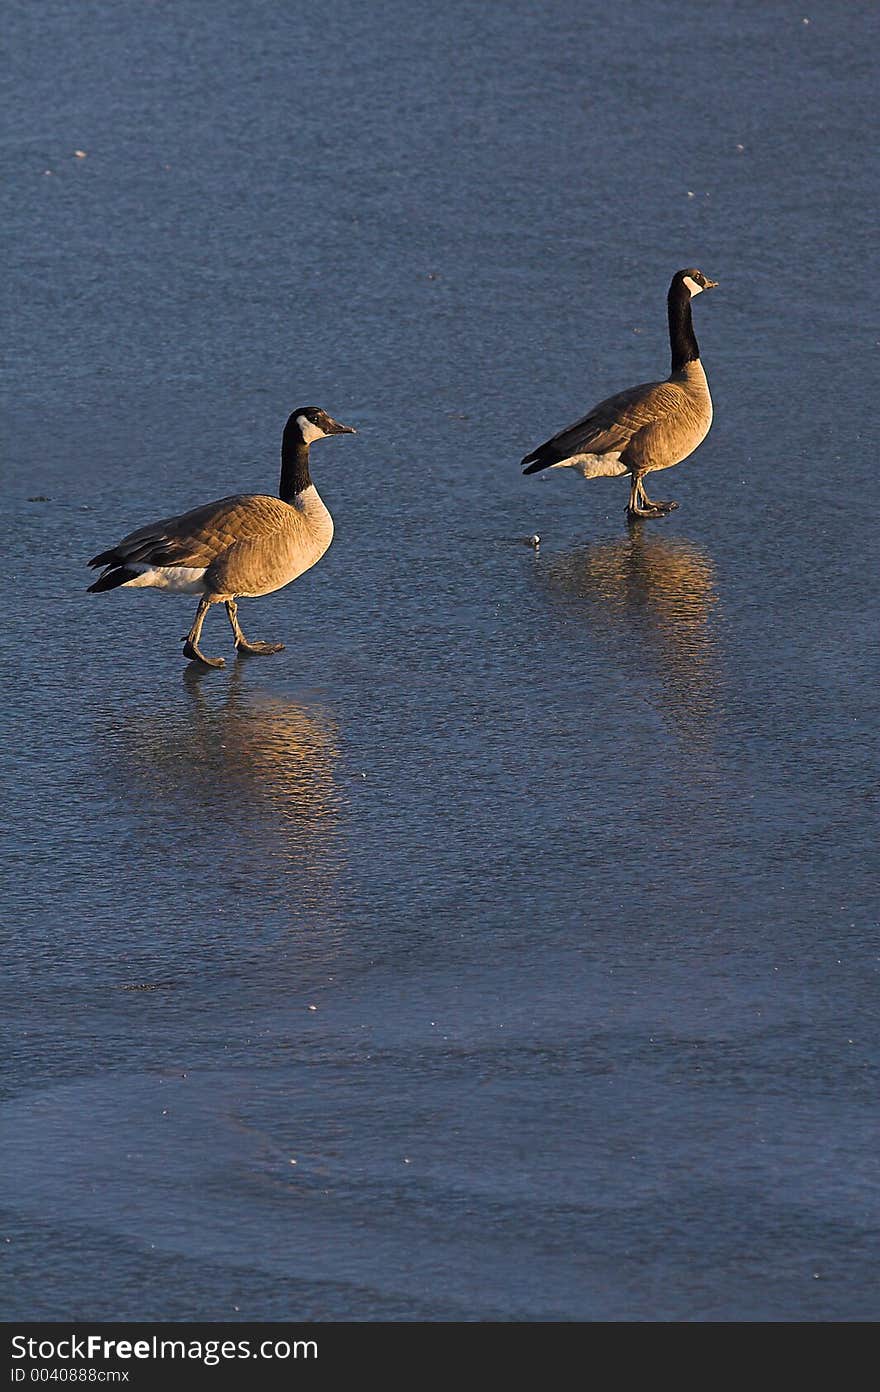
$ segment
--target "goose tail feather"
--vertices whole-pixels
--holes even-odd
[[[543,445],[524,457],[520,463],[524,466],[522,470],[524,475],[531,474],[552,466],[557,461],[553,454],[545,451]]]
[[[87,589],[87,593],[98,593],[116,588],[138,577],[139,571],[128,569],[123,566],[111,566]]]

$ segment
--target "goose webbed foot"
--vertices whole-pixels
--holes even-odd
[[[234,641],[237,652],[245,656],[256,655],[271,655],[284,649],[284,643],[271,643],[259,640],[250,641],[245,638],[238,622],[238,611],[236,602],[232,599],[224,602],[233,632]]]
[[[634,521],[659,517],[664,516],[669,509],[665,509],[659,505],[650,505],[646,507],[628,505],[626,509],[626,516],[628,521]]]
[[[243,655],[270,655],[284,650],[284,643],[272,643],[256,640],[252,642],[245,639],[243,635],[236,640],[235,646],[238,652]]]
[[[633,477],[629,501],[626,512],[629,521],[646,518],[655,518],[663,516],[676,509],[679,505],[674,501],[656,501],[649,499],[644,489],[642,477]]]
[[[660,515],[665,515],[677,509],[679,505],[675,500],[649,500],[646,495],[643,495],[643,501],[646,506],[650,508],[658,511]]]
[[[225,661],[221,658],[210,658],[203,654],[198,646],[205,617],[214,600],[211,596],[207,595],[200,600],[193,625],[189,632],[183,639],[184,646],[183,653],[188,660],[200,663],[207,667],[214,668],[221,668],[225,666]]]
[[[188,660],[202,664],[210,668],[223,668],[226,661],[222,658],[211,658],[202,653],[197,643],[188,634],[183,640],[184,644],[183,653]]]

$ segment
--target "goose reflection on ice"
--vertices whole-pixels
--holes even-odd
[[[159,712],[133,712],[120,733],[126,776],[171,820],[180,821],[181,836],[204,835],[216,849],[233,838],[251,853],[311,877],[327,873],[338,858],[337,834],[342,808],[335,770],[339,759],[338,731],[332,719],[318,708],[249,686],[244,677],[245,659],[239,658],[226,684],[192,664],[182,676],[187,699]]]
[[[661,690],[662,708],[683,736],[701,743],[710,736],[717,714],[719,681],[717,643],[711,616],[718,603],[712,558],[701,547],[681,538],[666,539],[646,532],[642,524],[632,523],[625,537],[585,545],[547,561],[545,574],[553,590],[589,602],[593,620],[622,644],[627,671],[636,665],[642,678],[646,662],[655,669]]]

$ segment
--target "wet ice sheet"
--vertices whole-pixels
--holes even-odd
[[[5,654],[21,677],[3,704],[8,894],[2,981],[9,1038],[2,1130],[5,1253],[15,1317],[366,1317],[865,1318],[874,1313],[877,1081],[875,543],[863,517],[878,436],[866,371],[874,345],[864,115],[871,105],[868,17],[846,6],[806,18],[774,5],[678,9],[661,2],[594,11],[584,5],[393,7],[380,27],[368,7],[331,3],[317,30],[288,6],[125,9],[12,6],[7,224],[24,250],[11,275],[14,342],[4,409]],[[241,488],[275,488],[280,428],[290,408],[313,400],[360,428],[343,461],[315,448],[315,478],[337,521],[335,544],[314,572],[243,612],[256,633],[287,642],[277,659],[203,675],[184,671],[178,652],[192,606],[144,593],[85,598],[85,558],[133,525]],[[665,370],[664,294],[672,270],[694,262],[721,284],[694,307],[717,415],[708,441],[663,483],[681,509],[662,523],[627,532],[625,486],[519,475],[521,455],[605,394]],[[221,652],[226,621],[211,616],[205,641]]]

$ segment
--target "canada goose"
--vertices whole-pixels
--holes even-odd
[[[282,588],[313,566],[330,546],[334,523],[309,474],[309,446],[328,435],[357,431],[334,420],[318,407],[305,407],[291,413],[283,433],[279,498],[267,495],[233,495],[143,527],[88,562],[91,567],[106,567],[88,592],[99,592],[120,587],[153,587],[173,592],[201,595],[192,628],[183,640],[185,657],[212,667],[224,667],[224,659],[206,657],[198,647],[203,621],[211,605],[224,601],[238,653],[264,655],[282,651],[284,644],[246,640],[238,623],[236,597],[258,597]]]
[[[522,459],[525,475],[548,468],[573,467],[586,478],[631,474],[631,488],[627,514],[630,519],[662,516],[679,506],[675,501],[652,501],[646,496],[643,480],[647,473],[673,466],[691,454],[704,439],[712,424],[712,404],[692,325],[691,298],[718,284],[693,267],[675,273],[668,294],[668,318],[672,362],[670,375],[665,381],[648,383],[629,388],[599,403],[585,416],[554,436]]]

